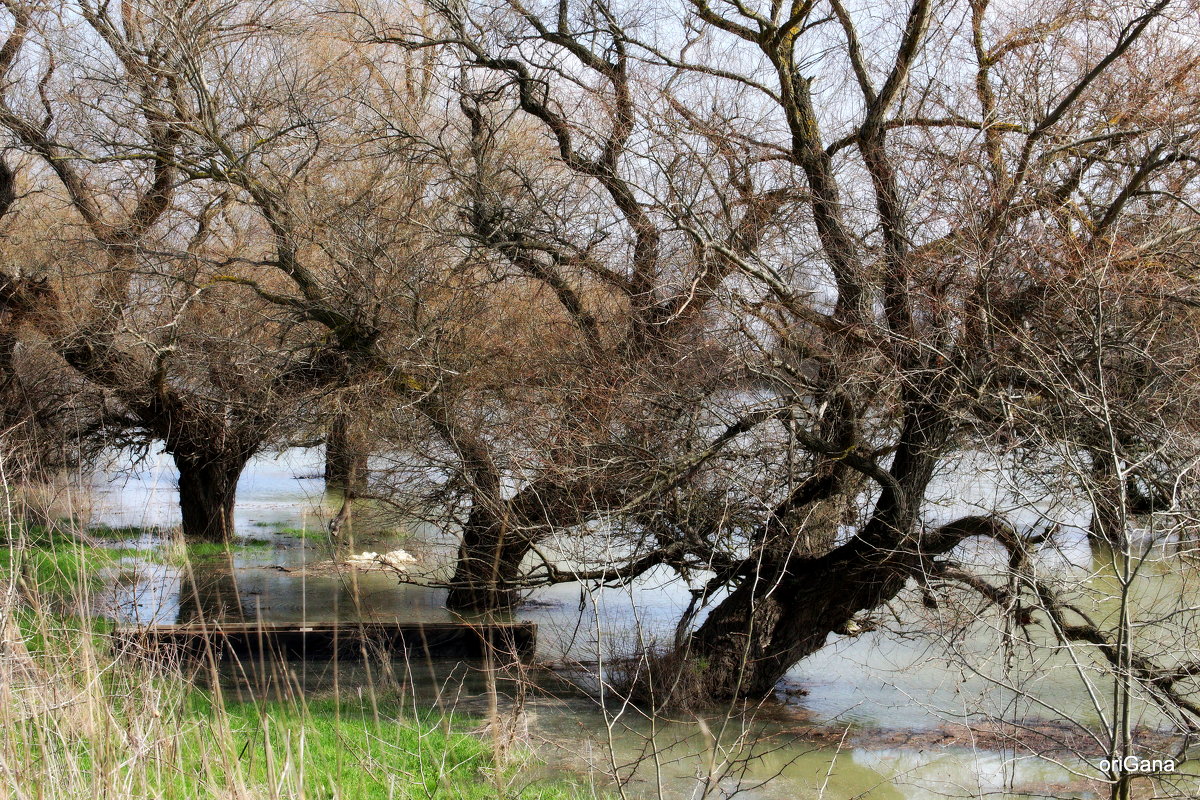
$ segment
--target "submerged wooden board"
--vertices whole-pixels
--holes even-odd
[[[536,643],[536,624],[528,622],[508,623],[404,623],[372,622],[309,623],[236,623],[224,622],[118,627],[114,633],[119,645],[153,651],[168,650],[185,655],[202,655],[209,651],[220,657],[256,658],[355,659],[385,654],[440,658],[483,658],[489,654],[500,659],[532,656]]]

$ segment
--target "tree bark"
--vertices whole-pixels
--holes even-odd
[[[869,522],[848,542],[815,559],[793,551],[780,557],[767,548],[757,564],[746,568],[740,584],[712,610],[703,624],[686,641],[683,647],[664,657],[662,674],[670,683],[634,685],[634,693],[654,705],[690,705],[740,697],[766,697],[791,666],[824,646],[829,634],[841,629],[857,613],[879,607],[896,596],[911,578],[921,573],[933,556],[944,554],[970,535],[998,535],[995,521],[972,516],[923,534],[914,534],[918,511],[949,429],[948,419],[930,399],[940,390],[935,384],[924,397],[913,388],[896,452]],[[809,506],[819,527],[836,527],[837,514],[819,512],[816,504],[828,502],[817,492]]]
[[[15,334],[4,325],[0,323],[0,454],[3,458],[3,482],[12,485],[19,485],[39,474],[38,464],[30,434],[30,410],[24,397],[15,365],[14,353],[17,340]]]
[[[986,517],[966,517],[885,551],[861,536],[818,558],[794,558],[774,572],[762,571],[748,578],[712,611],[682,649],[664,658],[668,683],[635,687],[638,694],[657,705],[691,705],[729,698],[765,698],[793,665],[824,647],[830,634],[839,631],[859,612],[872,610],[895,598],[910,580],[924,572],[932,557],[945,554],[971,535],[1006,539],[1008,532],[1001,523]]]
[[[11,485],[49,481],[68,460],[65,456],[64,431],[54,429],[63,419],[61,400],[55,400],[41,387],[26,385],[17,365],[18,321],[26,309],[30,296],[35,297],[45,289],[40,282],[17,288],[0,276],[0,455],[3,459],[3,479]],[[3,216],[5,184],[3,162],[0,160],[0,216]]]
[[[1092,500],[1093,511],[1088,531],[1089,544],[1093,547],[1122,548],[1125,536],[1123,488],[1117,476],[1117,465],[1112,453],[1099,449],[1090,451],[1092,464],[1090,493]]]
[[[360,496],[366,493],[367,485],[369,448],[365,439],[355,428],[354,421],[348,413],[340,412],[334,418],[327,431],[324,476],[326,491],[340,492],[348,496]]]
[[[520,588],[517,584],[523,559],[530,550],[530,543],[526,537],[513,537],[502,522],[490,514],[474,512],[464,529],[455,569],[446,603],[448,609],[465,613],[484,613],[510,611],[521,600]]]
[[[179,474],[179,501],[182,514],[182,530],[185,540],[224,542],[231,540],[234,534],[234,510],[238,480],[248,460],[247,456],[237,453],[188,450],[172,452]]]
[[[720,699],[739,697],[760,698],[769,694],[791,666],[824,646],[829,634],[843,627],[856,613],[879,606],[899,593],[911,573],[911,559],[899,558],[876,561],[858,539],[820,558],[788,564],[782,572],[760,574],[747,579],[716,607],[686,645],[681,685],[671,694],[690,702],[693,697]]]

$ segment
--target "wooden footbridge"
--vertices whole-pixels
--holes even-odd
[[[531,658],[536,645],[536,624],[529,622],[496,623],[446,622],[407,623],[375,621],[312,622],[303,623],[217,622],[118,627],[114,633],[118,645],[126,649],[148,652],[167,652],[186,657],[213,655],[243,659],[280,658],[357,660],[369,657],[389,656],[472,659],[496,658],[506,660]]]

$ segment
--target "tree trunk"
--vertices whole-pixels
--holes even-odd
[[[365,437],[357,430],[349,414],[342,411],[335,416],[326,435],[326,449],[324,478],[327,491],[336,491],[351,496],[360,496],[366,492],[367,486],[369,448]]]
[[[763,697],[768,695],[792,665],[823,647],[830,634],[842,628],[858,612],[878,607],[901,591],[910,575],[910,559],[879,559],[857,539],[818,559],[794,560],[782,569],[765,570],[747,579],[717,606],[674,659],[680,666],[666,672],[675,684],[659,691],[655,701],[689,705],[697,701]]]
[[[521,599],[519,588],[514,583],[519,576],[521,564],[530,547],[528,539],[506,536],[506,526],[489,514],[473,513],[464,530],[449,594],[446,602],[447,608],[457,612],[474,613],[499,612],[511,610]]]
[[[949,423],[936,401],[942,388],[936,380],[923,387],[913,386],[905,398],[908,408],[896,450],[869,522],[848,542],[815,559],[797,552],[764,547],[759,563],[744,567],[741,583],[711,611],[703,624],[679,648],[662,658],[658,673],[632,682],[632,694],[654,706],[703,704],[740,697],[763,698],[795,663],[822,648],[830,634],[844,627],[858,612],[875,609],[896,596],[933,556],[947,552],[968,535],[997,535],[995,521],[971,516],[920,535],[913,535],[919,506],[934,472],[938,454],[948,435]],[[836,480],[792,512],[804,510],[815,530],[835,531],[838,521],[836,498],[846,490]],[[790,541],[809,532],[791,526],[781,534]]]
[[[1125,536],[1123,486],[1117,475],[1117,464],[1111,452],[1097,449],[1090,452],[1092,464],[1090,494],[1092,498],[1093,512],[1088,531],[1089,541],[1093,548],[1101,547],[1123,548]]]
[[[819,558],[793,558],[776,570],[763,569],[748,578],[714,609],[681,650],[665,657],[657,686],[641,685],[633,688],[640,698],[658,705],[694,705],[735,698],[761,698],[767,696],[793,665],[824,647],[830,634],[840,631],[859,612],[873,610],[897,596],[911,578],[922,573],[932,557],[944,554],[969,536],[989,536],[1003,541],[1008,529],[993,519],[969,516],[890,549],[882,549],[867,536],[860,536]]]
[[[39,410],[32,401],[32,395],[17,372],[15,353],[18,339],[9,325],[0,323],[0,456],[2,469],[0,479],[11,486],[47,482],[53,477],[54,469],[51,465],[66,459],[56,458],[54,436],[46,430],[44,422],[39,417]]]
[[[182,514],[182,528],[184,539],[191,541],[230,541],[234,533],[234,509],[238,479],[248,459],[240,454],[201,452],[177,452],[172,453],[179,473],[179,501]]]

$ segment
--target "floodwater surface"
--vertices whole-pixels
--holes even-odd
[[[614,774],[629,797],[741,797],[753,800],[784,798],[1100,797],[1107,789],[1086,779],[1097,771],[1075,756],[1035,759],[995,736],[975,738],[961,723],[989,716],[1053,732],[1073,733],[1064,719],[1093,724],[1099,717],[1071,664],[1063,659],[1023,660],[996,648],[993,637],[962,635],[963,628],[940,620],[914,620],[908,607],[880,616],[878,630],[835,640],[788,673],[775,702],[700,718],[650,719],[619,702],[599,703],[594,694],[609,661],[673,640],[675,624],[689,600],[688,586],[665,571],[648,574],[628,588],[589,591],[568,583],[535,592],[514,617],[539,623],[537,662],[550,668],[531,672],[536,687],[525,695],[520,722],[542,765],[528,775],[568,773],[612,789]],[[385,618],[409,622],[454,620],[444,606],[445,591],[401,582],[386,572],[334,573],[313,566],[361,550],[384,552],[400,546],[418,558],[413,573],[442,578],[454,552],[453,536],[425,525],[382,518],[354,523],[353,541],[335,549],[324,532],[333,512],[323,495],[319,451],[303,450],[254,460],[239,484],[236,524],[240,546],[229,556],[183,568],[150,556],[164,541],[151,533],[121,543],[146,549],[148,558],[125,557],[96,601],[98,612],[127,623],[171,623],[230,610],[271,623]],[[178,524],[174,473],[168,458],[159,454],[134,465],[124,461],[97,475],[91,497],[93,525],[167,529]],[[492,696],[483,676],[459,664],[396,664],[415,703],[450,705],[465,712],[486,714]],[[346,691],[380,679],[365,666],[341,664],[335,677],[328,664],[293,663],[289,681],[306,692]],[[1048,558],[1065,570],[1090,563],[1085,540],[1069,526],[1078,520],[1065,511],[1066,532]],[[970,487],[958,492],[960,506],[976,493],[981,504],[996,499]],[[571,689],[573,678],[593,692]],[[1161,722],[1147,709],[1146,725]],[[517,690],[502,682],[501,696]]]

